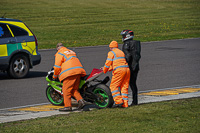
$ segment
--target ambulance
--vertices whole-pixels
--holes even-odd
[[[26,24],[19,20],[7,18],[0,18],[0,71],[2,71],[7,72],[10,77],[13,78],[23,78],[28,75],[29,69],[33,68],[33,66],[39,64],[41,61],[41,56],[38,51],[38,44],[36,36],[33,33],[28,27]]]

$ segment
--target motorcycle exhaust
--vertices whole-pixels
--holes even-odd
[[[102,84],[106,84],[110,79],[108,75],[107,77],[105,77],[103,81],[101,81]]]

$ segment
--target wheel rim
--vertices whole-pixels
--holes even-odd
[[[50,86],[49,86],[47,90],[47,96],[51,103],[52,103],[56,105],[62,104],[63,100],[63,97]]]
[[[95,104],[99,106],[100,107],[106,107],[107,106],[109,102],[109,98],[106,92],[103,90],[99,88],[98,88],[94,90],[94,93],[98,96],[98,100],[94,102],[96,103]]]
[[[16,60],[13,65],[14,72],[19,75],[21,75],[25,73],[27,66],[27,62],[26,64],[25,60],[19,58],[19,59]]]

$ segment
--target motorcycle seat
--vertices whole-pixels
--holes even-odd
[[[87,76],[81,77],[81,80],[86,80],[89,76],[90,75],[85,75]]]

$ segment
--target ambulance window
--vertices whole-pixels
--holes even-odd
[[[9,26],[12,31],[15,37],[16,36],[27,36],[28,34],[29,33],[25,30],[19,27],[11,25],[9,25]]]
[[[12,37],[12,36],[7,26],[5,25],[7,24],[1,24],[0,22],[0,38],[3,38]]]

